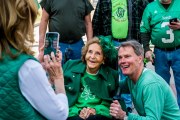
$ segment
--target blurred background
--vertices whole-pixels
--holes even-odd
[[[39,4],[39,2],[42,0],[34,0],[38,8],[39,15],[38,16],[34,26],[34,33],[35,41],[32,47],[32,50],[35,51],[35,55],[33,56],[37,57],[39,53],[38,51],[39,39],[39,25],[40,23],[42,10]],[[176,95],[175,85],[174,82],[172,70],[171,71],[171,81],[170,85],[175,95]],[[98,0],[90,0],[90,1],[92,4],[95,10],[96,5]],[[151,69],[154,70],[154,66],[149,62],[146,67]],[[83,38],[84,42],[86,42],[86,38],[84,35]],[[94,12],[94,11],[90,14],[92,14],[91,17],[93,16]],[[152,51],[153,50],[153,46],[151,46]]]

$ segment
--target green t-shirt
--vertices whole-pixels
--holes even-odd
[[[142,71],[141,75],[136,83],[135,83],[131,80],[128,78],[127,78],[123,81],[119,81],[121,82],[120,84],[123,88],[123,86],[130,91],[133,103],[134,103],[135,108],[138,113],[139,114],[129,113],[128,115],[128,119],[133,120],[141,120],[139,119],[148,120],[180,120],[180,112],[179,107],[177,103],[176,99],[170,87],[162,77],[161,77],[153,71],[149,69],[144,68],[143,73]]]
[[[180,4],[180,0],[172,0],[172,2],[168,8],[169,9],[165,9],[161,3],[157,0],[149,4],[144,11],[142,18],[140,29],[140,32],[143,33],[151,33],[151,42],[156,46],[162,48],[172,48],[177,46],[180,45],[180,30],[173,30],[169,28],[169,20],[172,18],[176,18],[180,19],[180,8],[179,10]]]
[[[127,4],[127,0],[112,0],[112,24],[111,28],[112,26],[112,35],[113,37],[118,39],[119,38],[126,38],[128,33],[128,19]]]
[[[107,102],[101,99],[92,93],[88,85],[86,84],[85,79],[87,77],[91,78],[91,80],[98,80],[98,76],[97,75],[93,75],[86,72],[82,78],[81,80],[81,84],[83,88],[82,92],[80,93],[77,101],[75,105],[69,108],[69,117],[76,116],[80,115],[79,114],[79,111],[83,109],[85,107],[94,108],[96,110],[96,114],[99,114],[110,118],[111,116],[110,117],[109,111],[110,103]]]

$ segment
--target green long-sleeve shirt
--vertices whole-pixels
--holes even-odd
[[[96,110],[96,114],[102,115],[107,117],[111,118],[111,115],[109,113],[110,102],[107,101],[100,98],[91,92],[90,88],[89,87],[86,83],[85,78],[88,77],[92,79],[90,80],[99,80],[98,75],[93,75],[89,74],[86,72],[82,78],[81,80],[82,88],[83,86],[82,93],[81,91],[77,100],[76,104],[74,104],[71,108],[70,106],[69,113],[69,117],[73,116],[77,116],[79,115],[79,111],[83,109],[85,107],[94,108]]]
[[[128,120],[150,120],[148,119],[155,120],[180,120],[180,111],[175,97],[171,89],[167,83],[160,76],[150,69],[144,68],[144,69],[138,81],[134,85],[133,81],[128,78],[123,81],[121,81],[120,85],[125,87],[123,87],[124,92],[128,90],[131,94],[134,105],[136,110],[137,110],[138,114],[130,113],[128,115]]]

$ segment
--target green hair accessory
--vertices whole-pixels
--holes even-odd
[[[108,62],[113,63],[117,61],[117,55],[118,53],[112,41],[112,37],[110,36],[100,36],[98,37],[100,41],[100,44],[102,48],[105,58],[105,62],[107,63]]]

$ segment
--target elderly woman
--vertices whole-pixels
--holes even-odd
[[[65,85],[66,93],[68,97],[69,107],[69,116],[68,120],[84,120],[82,119],[91,120],[111,120],[112,118],[109,112],[110,103],[112,102],[112,98],[115,94],[116,91],[115,91],[118,86],[118,72],[114,70],[107,66],[106,67],[106,62],[111,62],[111,60],[115,59],[117,55],[117,52],[115,48],[108,41],[101,38],[100,39],[95,37],[91,40],[89,40],[82,50],[82,55],[81,60],[69,60],[63,67],[64,73]]]

